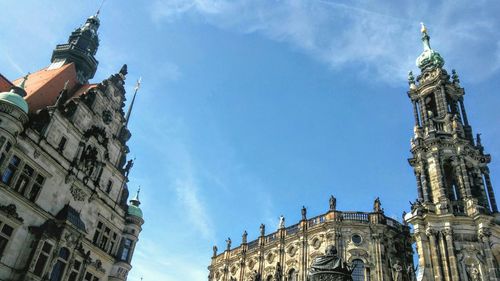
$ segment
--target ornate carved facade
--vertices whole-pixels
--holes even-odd
[[[261,225],[260,237],[256,240],[247,242],[246,231],[243,235],[242,244],[235,248],[231,248],[231,240],[228,239],[225,251],[218,255],[216,246],[209,270],[209,281],[230,281],[235,280],[252,281],[256,280],[271,281],[305,281],[311,265],[315,258],[324,254],[328,246],[335,245],[339,256],[354,267],[353,280],[413,280],[414,274],[410,233],[409,227],[395,220],[385,216],[377,198],[374,204],[373,212],[368,213],[360,212],[343,212],[335,209],[335,200],[331,200],[330,209],[327,213],[311,218],[306,218],[306,210],[302,208],[302,219],[299,223],[286,227],[282,218],[278,230],[269,234],[265,234],[265,226]]]
[[[415,80],[411,72],[409,79],[410,90],[408,94],[413,104],[415,121],[414,136],[411,142],[411,151],[413,156],[409,161],[415,172],[418,197],[406,219],[414,226],[414,239],[416,243],[419,259],[418,280],[472,280],[500,280],[500,219],[487,165],[491,160],[490,155],[485,153],[479,134],[474,139],[464,104],[464,91],[454,69],[450,75],[443,67],[444,61],[438,53],[430,48],[428,32],[422,27],[422,38],[425,52],[416,60],[421,72]]]
[[[444,61],[440,54],[431,48],[427,31],[422,25],[423,52],[416,60],[421,72],[416,79],[410,71],[408,96],[412,100],[415,124],[411,146],[412,158],[408,160],[414,171],[417,184],[417,200],[412,204],[410,213],[404,215],[403,224],[386,217],[381,212],[380,201],[376,200],[373,213],[339,212],[333,206],[328,213],[308,220],[303,209],[303,220],[295,225],[285,228],[283,220],[278,230],[268,235],[261,231],[261,237],[247,244],[245,231],[240,247],[232,248],[229,238],[225,252],[218,254],[216,246],[209,270],[209,281],[297,281],[306,281],[306,274],[310,268],[312,260],[323,252],[326,246],[333,245],[339,249],[339,256],[354,267],[353,280],[360,280],[490,281],[500,281],[500,218],[488,168],[491,158],[484,150],[479,133],[474,139],[464,105],[464,90],[454,69],[450,74],[443,68]],[[418,270],[414,270],[411,243],[416,245],[418,257]],[[409,229],[406,223],[412,223],[414,231],[410,236]],[[335,200],[330,204],[335,207]]]
[[[100,21],[97,15],[87,19],[86,23],[71,34],[67,43],[56,47],[49,67],[12,82],[0,74],[0,280],[102,281],[109,280],[126,280],[135,246],[143,223],[138,195],[127,204],[129,193],[127,185],[131,162],[126,164],[129,150],[126,144],[130,137],[124,113],[126,66],[101,83],[89,84],[88,79],[92,78],[97,68],[97,61],[94,57],[99,42],[97,31]]]

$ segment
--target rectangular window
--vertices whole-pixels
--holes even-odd
[[[49,257],[52,250],[52,246],[49,242],[44,242],[42,249],[36,263],[34,271],[34,274],[40,277],[43,275],[46,263],[47,263]]]
[[[14,190],[24,195],[26,188],[29,184],[34,174],[34,169],[28,165],[26,164],[25,164],[19,177],[14,187]]]
[[[99,241],[103,226],[103,223],[102,222],[98,222],[93,239],[93,243],[97,245],[98,241]]]
[[[63,152],[67,141],[68,140],[64,137],[62,137],[58,145],[58,151]]]
[[[10,184],[14,175],[18,168],[20,162],[20,158],[16,157],[18,156],[13,155],[5,170],[3,171],[2,178],[2,182],[8,185]]]
[[[7,157],[7,153],[9,152],[11,147],[11,143],[9,142],[7,142],[5,146],[5,149],[2,150],[1,144],[0,147],[0,152],[1,150],[0,159],[0,167],[1,167]]]
[[[88,272],[85,275],[85,276],[84,280],[87,281],[99,281],[99,278]]]
[[[108,253],[111,254],[113,254],[113,251],[117,242],[118,237],[119,236],[115,233],[112,234],[112,239],[110,241],[110,245]]]
[[[109,180],[107,184],[106,191],[107,194],[111,194],[110,193],[112,189],[112,184],[113,184],[111,180]]]
[[[129,260],[129,256],[132,246],[132,240],[124,238],[125,239],[123,245],[122,251],[121,253],[120,260],[124,261],[128,261]]]
[[[0,230],[1,228],[0,235],[0,257],[4,255],[3,254],[10,239],[13,232],[14,228],[7,224],[0,221]]]
[[[100,241],[99,247],[103,250],[106,251],[106,247],[109,240],[110,232],[110,228],[106,227]]]
[[[68,279],[68,281],[77,281],[78,279],[79,272],[81,267],[81,262],[77,260],[75,260],[69,276]]]
[[[35,202],[36,199],[41,190],[45,180],[45,177],[42,176],[37,174],[36,179],[33,184],[30,191],[26,195],[29,200],[33,202]]]

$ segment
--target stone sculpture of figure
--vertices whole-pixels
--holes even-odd
[[[278,229],[286,228],[285,227],[285,219],[283,215],[281,215],[279,220],[279,224]]]
[[[336,247],[333,245],[331,245],[326,248],[325,255],[317,257],[314,259],[312,264],[308,273],[308,281],[352,281],[352,268],[347,265],[338,255]]]
[[[481,279],[481,275],[479,270],[476,265],[472,264],[467,270],[466,269],[468,278],[471,281],[480,281]]]
[[[124,172],[124,174],[127,178],[129,174],[132,167],[133,167],[134,162],[131,158],[127,163],[123,170]]]
[[[403,279],[403,273],[402,275],[403,268],[400,264],[399,261],[396,261],[392,268],[393,270],[393,281],[402,281]]]
[[[213,257],[216,257],[217,255],[217,253],[218,249],[216,245],[214,245],[213,248]]]
[[[381,207],[381,203],[379,197],[377,197],[374,202],[373,209],[373,211],[379,213],[383,211]]]
[[[228,237],[227,241],[226,239],[226,245],[227,245],[226,249],[229,251],[231,247],[231,242],[232,244],[231,238]]]
[[[261,277],[260,273],[257,272],[257,270],[254,270],[252,276],[252,281],[261,281]]]
[[[408,265],[406,271],[408,276],[407,280],[410,281],[416,281],[416,274],[415,276],[416,269],[412,266],[414,265]]]
[[[245,230],[242,236],[242,243],[247,243],[247,235],[248,235],[246,230]]]
[[[304,205],[301,210],[302,220],[306,220],[307,210]]]
[[[275,267],[274,279],[272,280],[277,281],[282,281],[282,279],[283,275],[281,266],[280,262],[277,262],[276,269]]]
[[[406,211],[403,211],[402,215],[402,219],[403,225],[407,226],[408,224],[406,220],[405,221],[405,217],[407,213]]]
[[[260,236],[265,236],[265,225],[262,223],[261,222],[260,229]]]
[[[124,64],[120,70],[119,73],[120,74],[124,77],[125,76],[128,74],[128,69],[127,64]]]
[[[332,194],[329,200],[329,206],[331,211],[337,210],[336,209],[336,199]]]

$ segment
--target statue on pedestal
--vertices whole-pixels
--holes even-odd
[[[331,245],[326,248],[325,255],[315,258],[309,270],[307,280],[310,281],[352,281],[352,273],[353,269],[345,262],[338,255],[336,247]]]

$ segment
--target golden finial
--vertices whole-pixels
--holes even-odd
[[[423,22],[419,23],[421,24],[421,33],[427,33],[427,29]]]

